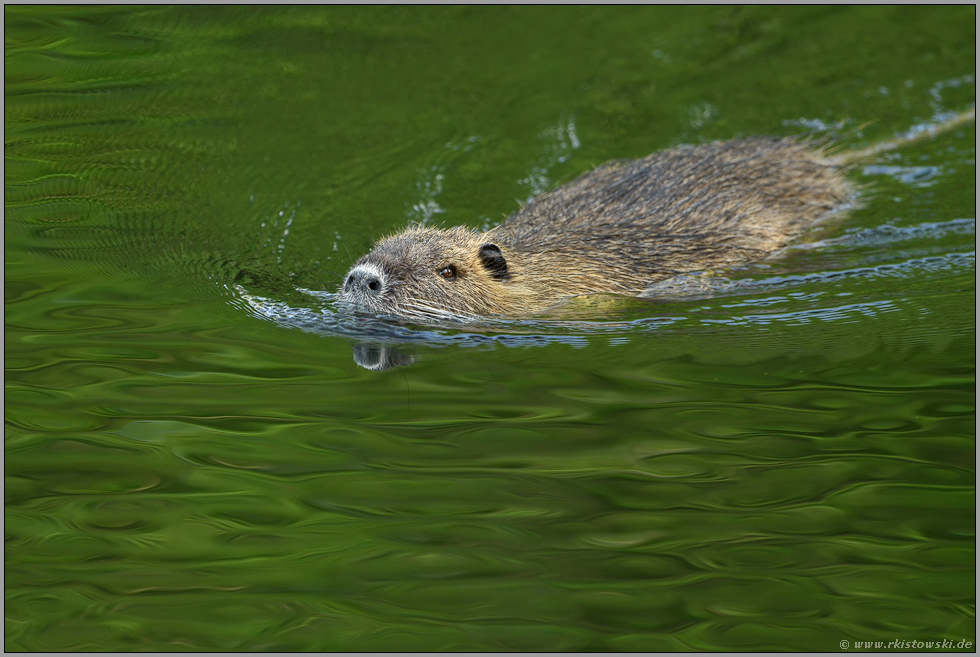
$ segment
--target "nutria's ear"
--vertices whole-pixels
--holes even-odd
[[[489,272],[491,277],[498,280],[504,280],[507,276],[507,263],[499,247],[491,243],[481,245],[479,256],[483,265]]]

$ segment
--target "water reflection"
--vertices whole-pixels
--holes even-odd
[[[415,357],[395,347],[368,343],[360,343],[353,346],[354,361],[361,367],[368,370],[383,371],[413,364],[415,361]]]

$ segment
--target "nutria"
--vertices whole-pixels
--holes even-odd
[[[920,138],[915,135],[849,155],[832,157],[821,147],[792,138],[750,138],[675,148],[640,159],[611,162],[530,201],[500,225],[483,233],[460,227],[443,230],[419,226],[380,240],[371,252],[354,263],[337,297],[341,304],[375,313],[420,319],[471,316],[523,317],[545,311],[576,295],[605,293],[636,296],[655,283],[684,273],[734,265],[764,258],[787,244],[826,215],[852,202],[855,189],[842,177],[847,163]]]

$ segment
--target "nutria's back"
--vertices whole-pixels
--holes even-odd
[[[373,251],[355,263],[340,292],[340,301],[373,312],[414,317],[449,315],[478,315],[527,316],[547,309],[574,295],[599,293],[638,294],[655,282],[680,274],[759,259],[787,244],[829,211],[839,208],[851,198],[852,190],[842,176],[841,167],[808,144],[789,139],[752,138],[672,149],[639,160],[612,162],[532,200],[499,226],[483,234],[460,228],[445,230],[418,227],[379,241]]]

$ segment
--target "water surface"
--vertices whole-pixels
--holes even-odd
[[[839,650],[842,641],[975,640],[975,127],[971,125],[878,157],[848,174],[862,188],[859,206],[817,228],[777,260],[683,279],[639,299],[522,321],[419,326],[335,313],[331,297],[348,266],[380,236],[410,224],[492,226],[528,199],[608,160],[733,136],[813,134],[853,150],[929,125],[975,104],[975,7],[744,8],[16,7],[5,7],[5,577],[7,650],[379,650]]]

